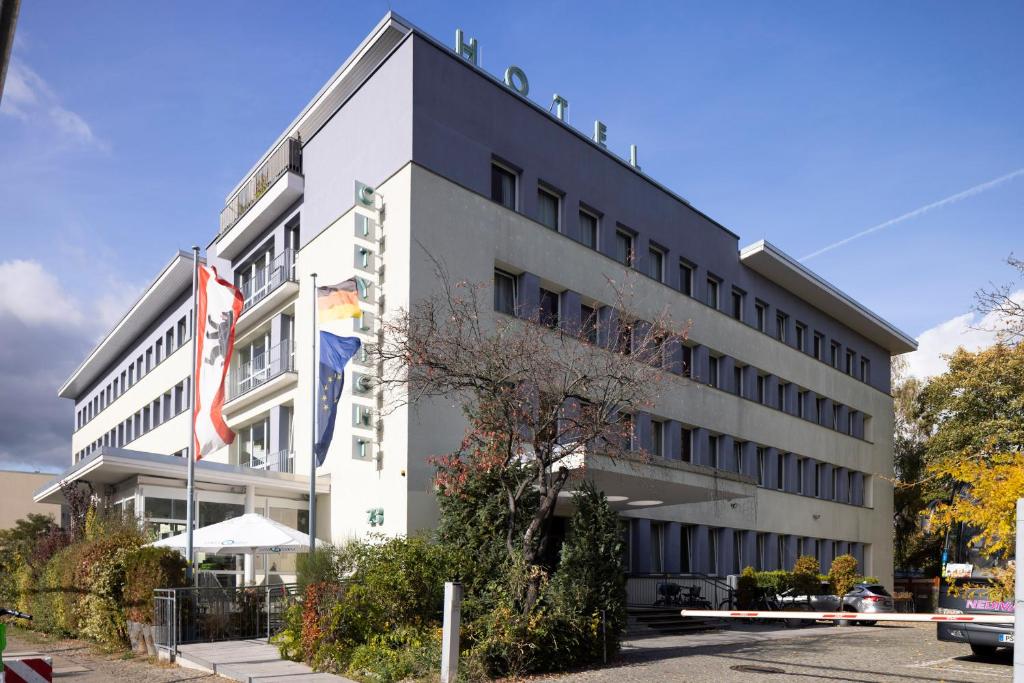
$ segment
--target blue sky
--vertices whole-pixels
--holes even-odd
[[[178,249],[210,241],[225,194],[390,7],[447,43],[458,26],[481,42],[483,68],[498,75],[513,62],[529,75],[532,97],[546,105],[553,91],[569,98],[571,123],[587,131],[596,117],[608,124],[608,146],[624,156],[635,142],[643,169],[741,236],[741,246],[765,237],[796,258],[921,207],[1024,168],[1024,40],[1024,4],[1017,2],[709,3],[513,2],[314,3],[23,3],[0,121],[0,229],[6,238],[0,268],[6,274],[30,271],[67,303],[82,338],[92,341]],[[956,202],[926,212],[806,261],[808,266],[914,336],[968,311],[976,288],[1013,277],[1001,261],[1012,251],[1024,255],[1024,178],[1022,174]],[[18,316],[10,286],[0,296],[0,315]]]

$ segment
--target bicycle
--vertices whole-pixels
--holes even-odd
[[[3,661],[3,652],[6,647],[6,624],[0,620],[0,683],[4,683],[5,679],[5,675]],[[9,616],[26,620],[32,620],[32,616],[15,610],[11,610],[4,608],[0,608],[0,617]]]

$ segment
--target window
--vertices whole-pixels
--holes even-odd
[[[709,571],[711,575],[718,575],[718,546],[720,530],[718,529],[710,529],[708,534],[709,556]]]
[[[719,466],[719,446],[720,440],[717,435],[709,435],[708,440],[709,461],[713,467],[718,468]]]
[[[756,382],[757,400],[760,404],[765,404],[766,400],[766,376],[758,374]]]
[[[712,276],[707,277],[706,303],[713,308],[718,309],[719,307],[719,280]]]
[[[623,429],[623,433],[625,436],[626,449],[631,451],[635,449],[634,444],[634,437],[633,418],[631,414],[624,414],[622,417]]]
[[[758,301],[755,304],[755,321],[757,329],[762,332],[766,332],[767,306],[764,302]]]
[[[797,400],[796,413],[799,418],[806,418],[806,408],[807,390],[799,390],[797,393]]]
[[[516,174],[504,167],[498,164],[492,164],[491,173],[491,199],[505,207],[512,210],[516,210],[516,189],[517,179]]]
[[[830,347],[830,363],[834,368],[838,369],[839,365],[839,352],[840,348],[839,344],[835,342],[831,342]]]
[[[776,314],[776,337],[780,342],[787,343],[787,334],[788,316],[780,312]]]
[[[765,458],[765,449],[761,447],[757,447],[757,454],[758,476],[758,486],[764,486],[766,473],[765,469],[766,465]]]
[[[820,463],[817,463],[814,468],[814,481],[813,485],[814,497],[821,498],[821,482],[824,464]]]
[[[540,301],[539,322],[544,325],[555,329],[559,323],[559,294],[542,288],[540,291]]]
[[[823,419],[824,421],[825,400],[827,399],[821,398],[816,398],[816,416],[818,424],[824,424]]]
[[[598,249],[598,218],[593,214],[581,209],[579,215],[580,241],[586,246],[592,249]]]
[[[664,439],[665,425],[663,421],[654,420],[652,421],[651,454],[657,456],[664,457]]]
[[[633,253],[633,235],[622,230],[617,230],[615,237],[615,251],[614,258],[623,264],[628,266],[632,265]]]
[[[719,372],[720,362],[718,357],[710,356],[708,363],[708,378],[707,383],[715,388],[719,388]]]
[[[743,319],[743,311],[745,295],[741,290],[733,289],[731,294],[732,312],[732,317],[737,320],[742,321]]]
[[[736,365],[734,368],[734,373],[733,384],[735,392],[737,396],[744,396],[743,375],[744,375],[742,366]]]
[[[552,192],[543,188],[538,188],[538,221],[549,228],[557,232],[560,228],[560,197]]]
[[[804,491],[805,461],[805,459],[801,457],[796,457],[796,492],[803,495]]]
[[[785,454],[778,451],[777,456],[776,471],[777,475],[776,480],[776,486],[777,490],[784,490],[785,486]]]
[[[778,409],[784,411],[787,409],[786,402],[786,392],[788,384],[780,382],[777,388],[777,405]]]
[[[848,350],[845,355],[845,371],[847,375],[854,376],[855,360],[855,352]]]
[[[759,532],[756,536],[756,542],[757,556],[756,561],[758,570],[763,570],[767,567],[766,545],[767,535]]]
[[[688,296],[692,296],[693,286],[694,267],[690,264],[684,261],[680,261],[679,267],[680,283],[680,291]]]
[[[839,468],[834,467],[832,470],[831,497],[834,500],[838,500],[839,488],[839,477],[840,473]]]
[[[650,558],[651,570],[655,572],[659,572],[663,571],[663,556],[664,534],[665,524],[660,522],[652,522],[650,526]]]
[[[839,431],[840,414],[841,406],[834,403],[832,407],[832,429]]]
[[[597,344],[597,311],[592,307],[585,305],[581,305],[580,310],[581,338],[592,344]]]
[[[691,346],[682,345],[682,366],[683,374],[692,377],[692,360],[693,350]]]
[[[650,245],[649,250],[647,267],[647,274],[652,278],[660,282],[664,282],[664,257],[665,253],[662,249]]]
[[[686,428],[682,428],[681,433],[681,460],[684,462],[692,462],[692,430]]]
[[[179,347],[186,341],[187,335],[187,317],[182,317],[177,324],[177,347]]]
[[[850,410],[847,415],[846,433],[852,436],[854,435],[854,430],[856,411]]]
[[[516,278],[512,275],[499,270],[494,270],[494,310],[511,315],[515,315],[517,305],[516,296]]]
[[[813,336],[813,356],[819,360],[823,360],[824,337],[821,333],[815,332]]]
[[[742,472],[742,452],[744,443],[740,441],[734,441],[733,454],[733,461],[730,469],[735,472]]]
[[[861,357],[860,362],[860,379],[865,382],[870,382],[870,362],[866,357]]]
[[[807,327],[802,323],[797,322],[795,328],[795,345],[798,350],[802,351],[806,351],[806,345]]]
[[[850,503],[854,503],[854,473],[851,469],[847,471],[846,496],[846,502]]]

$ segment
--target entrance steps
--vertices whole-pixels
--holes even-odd
[[[648,636],[683,634],[722,629],[728,625],[722,619],[685,617],[680,616],[681,607],[652,607],[650,608],[628,608],[626,638],[634,638]]]

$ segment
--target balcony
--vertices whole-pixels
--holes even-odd
[[[289,450],[283,450],[272,453],[265,453],[257,452],[248,455],[248,460],[242,460],[239,465],[253,469],[277,472],[294,473],[294,452]]]
[[[240,335],[265,319],[267,313],[278,309],[280,305],[297,295],[299,288],[295,272],[295,257],[293,249],[286,249],[275,257],[265,268],[261,269],[250,279],[241,283],[239,287],[244,297],[244,307],[236,327],[236,334]]]
[[[294,365],[294,349],[290,340],[286,340],[254,357],[249,361],[232,368],[230,372],[224,411],[226,417],[281,391],[293,387],[297,381]]]
[[[290,138],[283,141],[267,158],[264,162],[230,198],[221,213],[217,250],[218,256],[229,259],[234,258],[258,235],[289,206],[302,195],[304,188],[304,179],[302,175],[302,146],[298,139]]]

